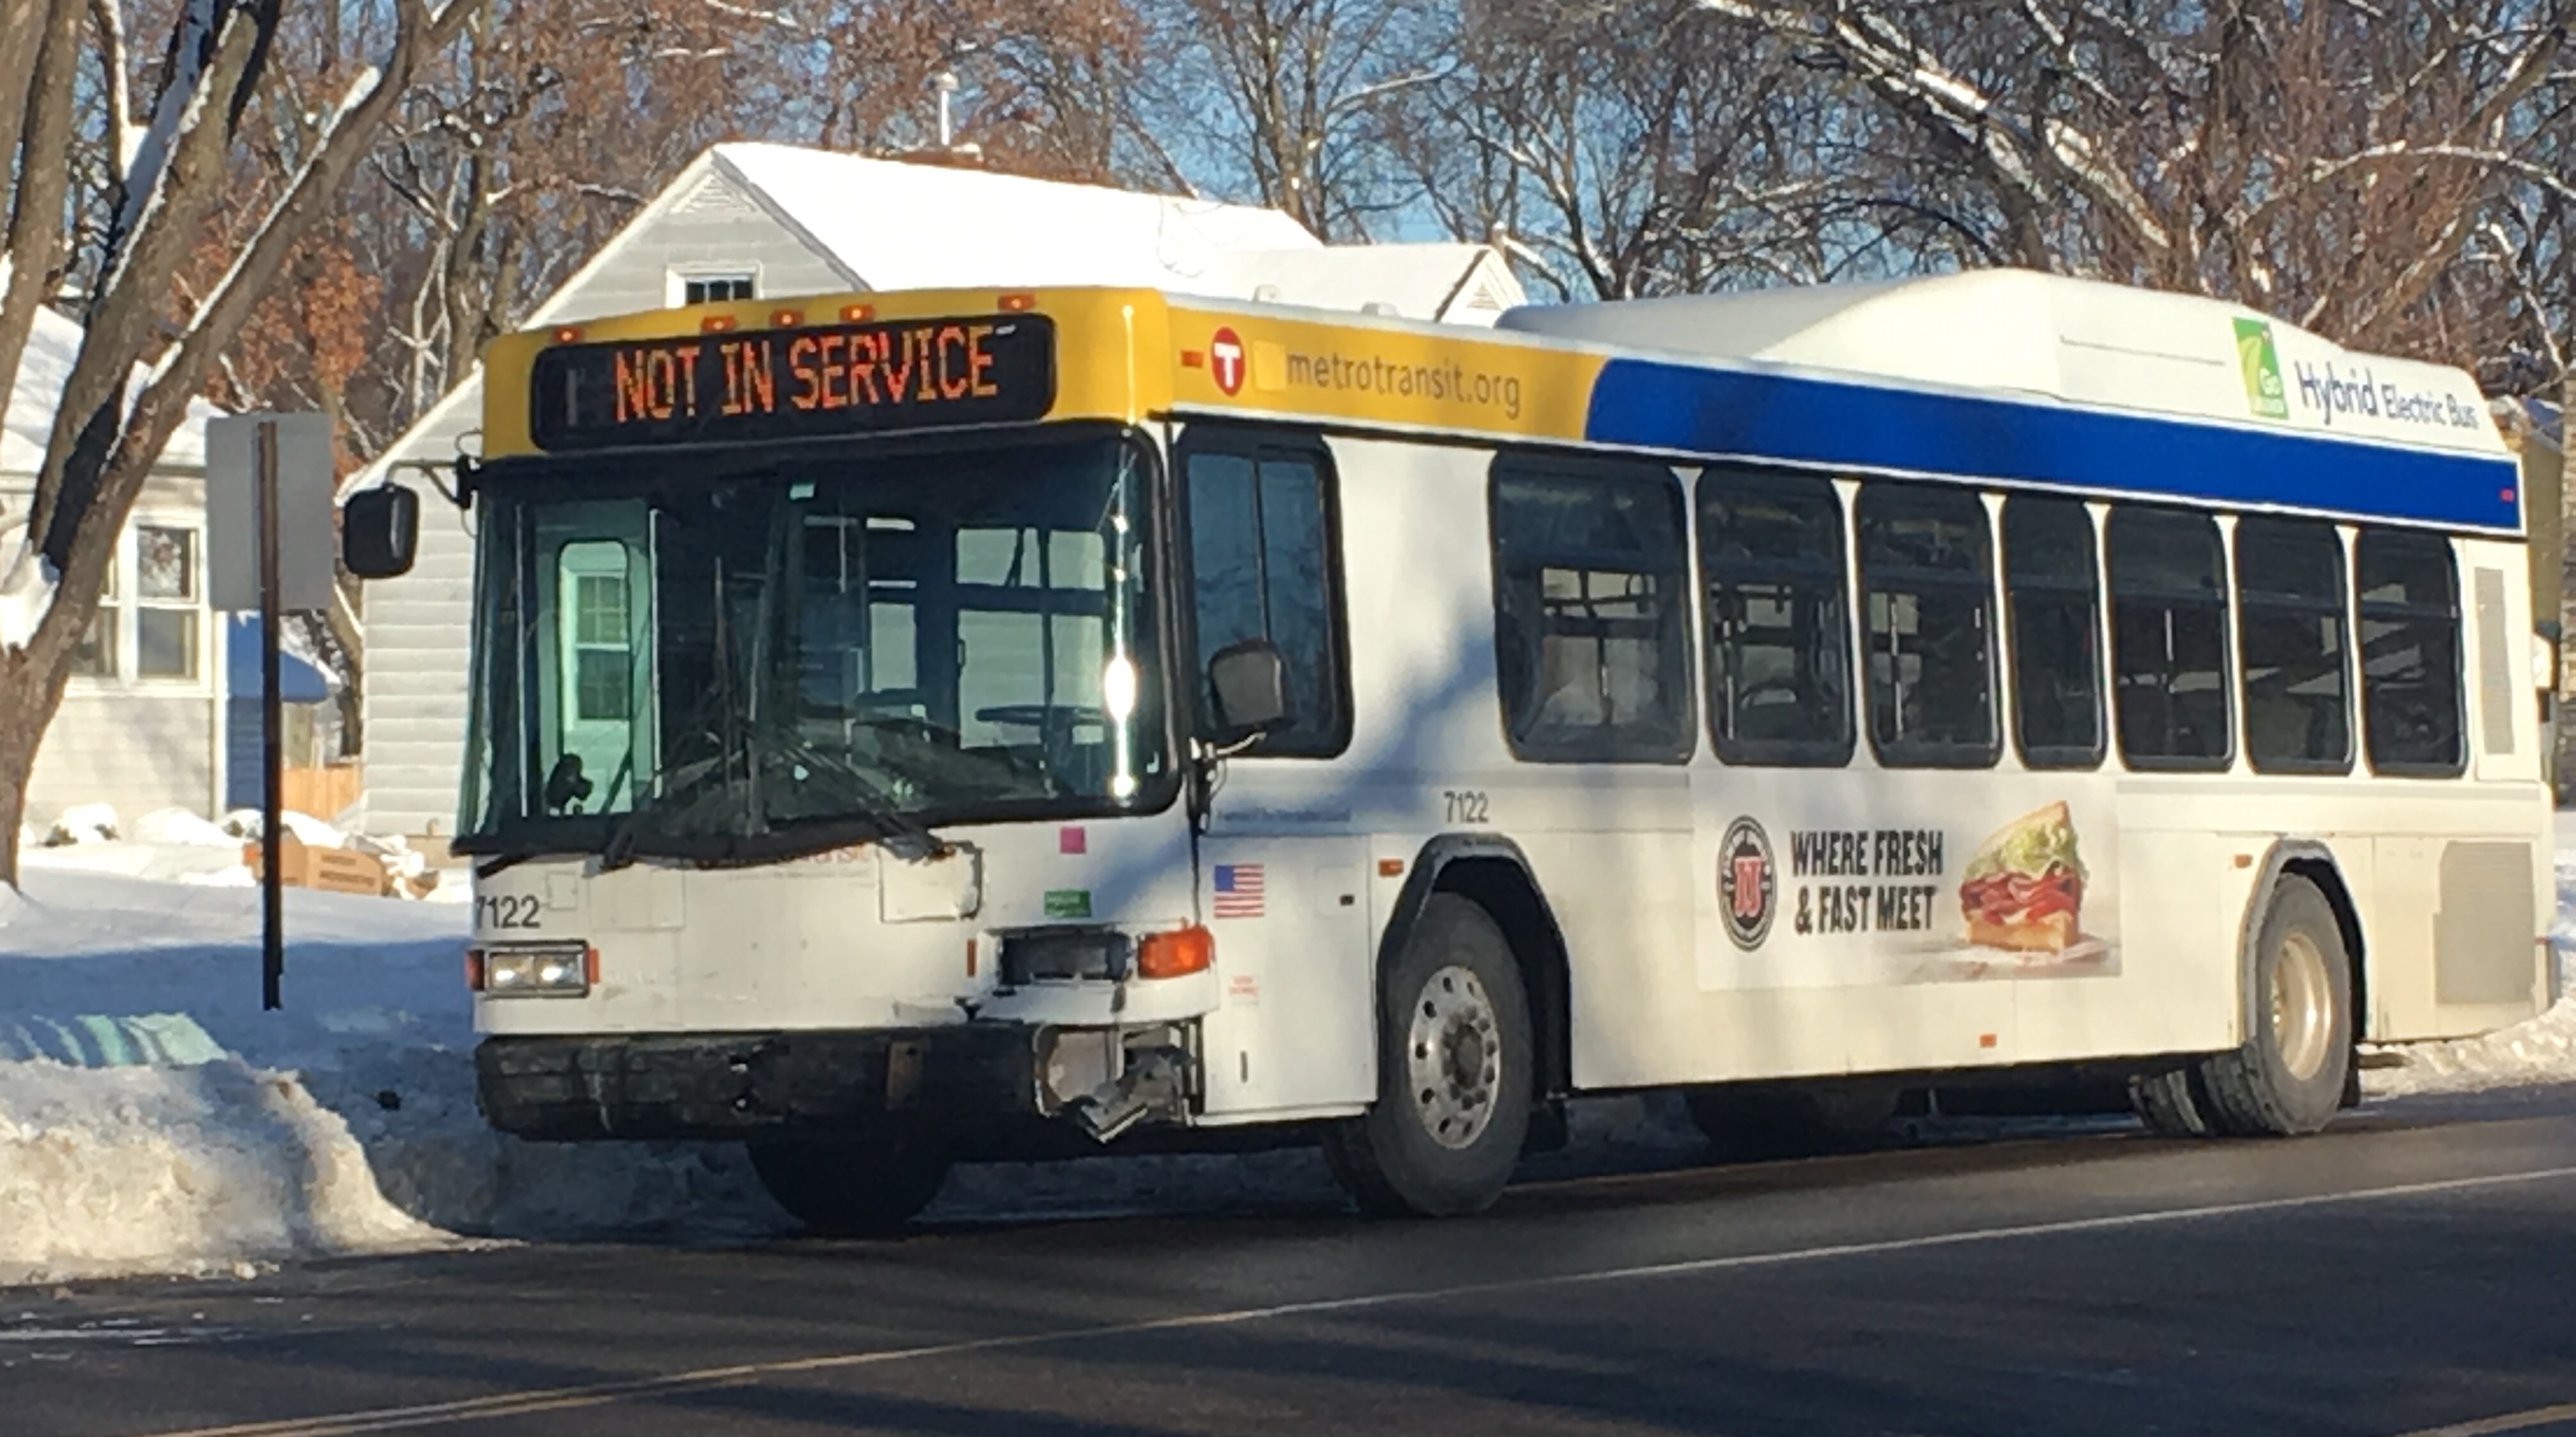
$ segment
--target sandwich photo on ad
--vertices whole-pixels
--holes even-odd
[[[1966,924],[1966,941],[1973,945],[2030,953],[2063,953],[2077,942],[2085,872],[2077,851],[2077,838],[2066,803],[2060,801],[2025,815],[1990,836],[1964,870],[1960,898]]]

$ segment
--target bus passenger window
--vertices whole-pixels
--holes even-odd
[[[1975,492],[1874,483],[1862,487],[1857,506],[1871,742],[1881,761],[1891,766],[1980,767],[1992,764],[1999,753],[1993,707],[1991,623],[1993,581],[1987,513]]]
[[[2247,756],[2256,771],[2346,773],[2352,756],[2345,589],[2341,538],[2330,523],[2249,515],[2236,529],[2234,562],[2241,616],[2241,656]]]
[[[1186,505],[1194,599],[1201,732],[1212,733],[1216,727],[1204,676],[1215,653],[1245,639],[1267,639],[1285,661],[1291,723],[1265,737],[1254,751],[1260,755],[1331,756],[1347,745],[1348,722],[1342,682],[1337,573],[1329,552],[1328,477],[1316,451],[1266,448],[1255,450],[1197,450],[1186,459]]]
[[[2099,764],[2105,750],[2099,648],[2099,577],[2093,520],[2082,501],[2016,494],[2005,502],[2003,517],[2003,551],[2015,704],[2015,736],[2025,764],[2033,768],[2091,768]]]
[[[1496,663],[1507,738],[1516,757],[1563,762],[1679,762],[1692,750],[1685,521],[1678,483],[1662,467],[1549,468],[1505,456],[1497,462],[1492,491]]]
[[[2135,768],[2217,771],[2227,768],[2232,754],[2228,642],[2228,603],[2222,544],[2215,520],[2204,514],[2121,505],[2112,510],[2108,525],[2108,561],[2112,610],[2118,734],[2123,757]]]
[[[1708,617],[1708,720],[1716,752],[1730,764],[1835,767],[1848,763],[1854,742],[1849,690],[1849,648],[1842,515],[1831,482],[1809,476],[1708,470],[1699,481],[1699,550]]]
[[[2449,541],[2438,535],[2365,528],[2357,538],[2356,560],[2365,740],[2372,768],[2385,773],[2455,776],[2465,771],[2460,660],[2460,603],[2456,569]]]

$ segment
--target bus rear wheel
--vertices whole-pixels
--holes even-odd
[[[809,1231],[822,1236],[887,1236],[899,1231],[937,1196],[951,1166],[946,1155],[921,1134],[903,1131],[844,1138],[754,1142],[748,1151],[753,1167],[768,1194]]]
[[[1530,1122],[1534,1053],[1526,994],[1510,948],[1485,909],[1453,893],[1432,895],[1400,951],[1382,973],[1378,1095],[1366,1115],[1328,1130],[1324,1144],[1334,1172],[1364,1212],[1377,1216],[1447,1216],[1479,1212],[1497,1200],[1515,1168]]]
[[[2253,1025],[2242,1048],[2205,1060],[2195,1089],[2204,1119],[2220,1132],[2237,1136],[2293,1136],[2321,1130],[2342,1105],[2355,1056],[2350,962],[2334,910],[2321,891],[2307,879],[2293,875],[2279,880],[2259,931],[2251,980],[2254,986]]]
[[[2178,1138],[2212,1137],[2213,1131],[2190,1087],[2192,1075],[2188,1069],[2175,1069],[2136,1076],[2130,1080],[2131,1106],[2149,1131],[2159,1136]]]

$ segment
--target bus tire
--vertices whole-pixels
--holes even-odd
[[[847,1138],[754,1142],[748,1150],[753,1167],[767,1193],[808,1231],[821,1236],[864,1237],[893,1235],[931,1203],[944,1183],[951,1163],[921,1135],[904,1132]]]
[[[1715,1155],[1726,1159],[1755,1161],[1823,1156],[1863,1151],[1884,1143],[1902,1093],[1893,1087],[1805,1084],[1781,1085],[1733,1085],[1691,1089],[1684,1094],[1685,1108]]]
[[[2131,1106],[2148,1130],[2159,1136],[2177,1138],[2203,1138],[2215,1135],[2191,1091],[2189,1069],[2175,1069],[2157,1073],[2133,1076],[2130,1083]]]
[[[1329,1129],[1324,1137],[1331,1168],[1364,1213],[1374,1216],[1454,1216],[1482,1211],[1498,1199],[1514,1171],[1530,1123],[1535,1051],[1526,993],[1512,952],[1495,922],[1480,905],[1453,893],[1429,898],[1397,955],[1382,970],[1378,1094],[1366,1115]]]
[[[2255,998],[2249,1034],[2241,1049],[2206,1060],[2197,1090],[2208,1098],[2202,1113],[2219,1132],[2235,1136],[2284,1136],[2311,1133],[2323,1128],[2341,1106],[2354,1054],[2350,964],[2335,912],[2320,890],[2306,878],[2288,874],[2278,881],[2259,929],[2250,977]]]

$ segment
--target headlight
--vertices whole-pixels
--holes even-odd
[[[584,996],[596,980],[596,950],[583,945],[549,945],[484,949],[469,955],[469,973],[473,987],[487,997],[526,996]]]

